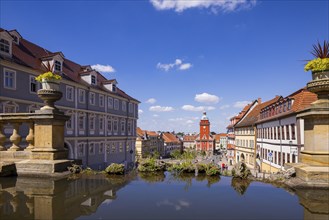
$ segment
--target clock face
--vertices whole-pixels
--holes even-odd
[[[207,126],[203,126],[204,130],[206,127]]]

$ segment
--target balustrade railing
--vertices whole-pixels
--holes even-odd
[[[33,113],[13,113],[11,114],[0,114],[0,151],[22,151],[20,150],[31,151],[34,147],[34,124],[35,116],[37,116]],[[28,144],[28,145],[25,149],[21,146],[22,140],[23,139],[20,133],[20,128],[25,124],[29,125],[28,126],[28,133],[26,137],[25,136],[25,140]],[[5,130],[4,130],[6,126],[10,126],[12,129],[12,133],[10,134],[6,134]],[[5,146],[7,139],[11,142],[11,146],[7,149]]]

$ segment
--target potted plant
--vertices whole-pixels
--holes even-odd
[[[47,71],[42,74],[41,74],[35,78],[37,81],[41,82],[42,86],[42,89],[47,90],[52,90],[59,91],[59,81],[60,81],[62,77],[59,75],[52,72],[53,68],[54,65],[50,65],[50,64],[48,61],[47,64],[43,64],[46,70]]]
[[[312,72],[312,80],[328,79],[329,77],[329,42],[325,41],[324,40],[323,46],[318,42],[317,44],[313,45],[313,51],[311,51],[311,54],[314,55],[315,59],[309,61],[305,66],[304,70],[307,71],[311,70]]]
[[[317,94],[318,100],[311,104],[317,107],[322,106],[327,108],[329,104],[329,95],[328,97],[329,91],[329,43],[325,40],[322,47],[320,43],[316,44],[318,45],[313,45],[313,51],[311,52],[316,58],[308,62],[305,66],[305,71],[312,70],[312,80],[307,83],[307,90],[316,94]]]

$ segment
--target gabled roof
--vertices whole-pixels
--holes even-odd
[[[232,128],[236,125],[239,121],[248,111],[251,108],[252,104],[253,103],[248,103],[250,104],[247,104],[239,114],[230,118],[230,121],[236,120],[237,121],[233,124],[231,123],[226,127],[227,129]]]
[[[110,92],[103,87],[103,82],[109,81],[103,75],[96,71],[97,77],[97,85],[93,86],[81,79],[80,74],[84,68],[88,67],[88,65],[81,65],[70,60],[65,58],[61,52],[52,52],[21,37],[19,44],[12,44],[12,55],[11,57],[0,55],[0,59],[1,59],[16,63],[32,69],[40,73],[44,72],[43,71],[42,64],[42,58],[53,56],[58,54],[63,57],[63,61],[62,72],[64,73],[63,77],[64,79],[73,81],[79,84],[85,85],[87,87],[92,87],[100,90],[104,92],[110,93],[115,96],[121,97],[141,103],[138,100],[133,98],[125,93],[125,92],[118,88],[116,92]],[[8,31],[0,28],[0,32],[5,32],[10,35]]]
[[[274,103],[280,99],[279,95],[278,97],[277,95],[276,97],[270,100],[263,103],[260,103],[256,102],[259,103],[239,121],[235,126],[236,128],[250,126],[254,125],[259,118],[259,115],[262,108],[268,105],[270,105]]]

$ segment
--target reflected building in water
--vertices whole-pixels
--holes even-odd
[[[96,212],[98,207],[104,202],[110,202],[116,199],[116,192],[129,182],[128,178],[106,178],[103,176],[86,177],[69,180],[64,179],[58,180],[27,178],[10,178],[0,179],[0,219],[75,219],[81,216],[89,215]]]

